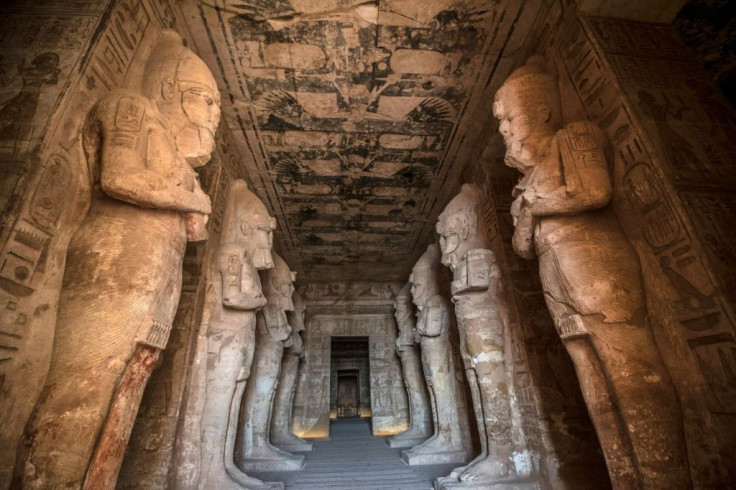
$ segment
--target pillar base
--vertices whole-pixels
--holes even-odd
[[[314,445],[312,442],[302,441],[303,442],[298,442],[276,443],[272,442],[273,445],[285,451],[292,452],[309,452],[314,449]]]
[[[291,455],[281,457],[277,459],[255,458],[251,458],[243,459],[240,467],[245,473],[254,472],[266,472],[289,471],[297,471],[303,468],[305,456],[301,455]]]
[[[399,439],[395,437],[388,438],[386,442],[390,448],[396,448],[400,449],[405,448],[412,448],[426,441],[430,436],[414,438],[407,438]]]
[[[468,462],[469,458],[465,450],[446,450],[430,452],[412,452],[413,450],[403,450],[401,453],[403,461],[409,465],[424,465],[447,464],[464,464]]]
[[[512,479],[501,481],[484,481],[462,482],[456,478],[448,476],[437,478],[434,483],[434,490],[528,490],[539,490],[541,487],[537,479]]]

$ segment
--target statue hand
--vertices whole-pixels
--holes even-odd
[[[199,185],[195,185],[192,193],[199,213],[206,215],[208,215],[212,213],[211,201],[208,195],[203,192]]]
[[[522,207],[520,214],[517,220],[515,231],[512,240],[512,244],[515,251],[522,257],[528,260],[533,259],[536,255],[534,248],[533,233],[534,235],[535,219],[529,210]]]

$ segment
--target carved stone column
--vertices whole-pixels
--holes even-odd
[[[220,115],[218,87],[205,63],[184,46],[175,32],[165,31],[149,56],[142,85],[131,90],[114,90],[99,101],[88,116],[82,137],[92,181],[90,210],[70,243],[59,306],[50,371],[34,413],[26,428],[26,439],[18,455],[16,482],[27,488],[72,486],[94,488],[113,488],[145,385],[169,336],[180,293],[183,255],[187,242],[206,239],[205,224],[211,209],[209,198],[203,193],[192,167],[201,166],[209,160]]]
[[[432,435],[432,416],[430,403],[421,363],[420,352],[415,339],[415,318],[410,289],[412,284],[408,283],[397,294],[394,306],[399,335],[396,341],[396,347],[397,353],[401,359],[402,371],[407,392],[409,404],[410,426],[408,430],[388,439],[388,446],[394,448],[406,448],[415,446],[423,442]]]
[[[292,329],[287,321],[286,312],[294,309],[292,300],[294,275],[281,257],[274,253],[274,268],[263,274],[263,290],[269,304],[257,315],[256,348],[251,376],[247,385],[243,399],[238,435],[236,460],[239,467],[245,471],[287,471],[302,469],[304,456],[291,454],[272,445],[269,438],[271,413],[284,350],[284,343],[290,336]]]
[[[481,453],[467,466],[456,469],[449,476],[438,480],[440,489],[463,488],[484,488],[502,481],[507,483],[516,479],[512,438],[513,431],[509,390],[511,381],[506,370],[504,332],[507,327],[505,307],[500,298],[500,271],[490,246],[480,211],[479,191],[475,185],[465,184],[458,195],[449,203],[438,219],[437,230],[442,251],[442,263],[450,268],[454,274],[451,286],[461,341],[461,352],[471,390],[481,443]]]
[[[613,187],[606,150],[608,142],[599,127],[585,119],[563,125],[561,103],[556,77],[549,71],[543,58],[535,57],[513,73],[496,94],[494,113],[500,121],[499,130],[506,142],[506,164],[522,171],[523,177],[515,189],[512,213],[515,219],[514,248],[524,259],[538,257],[545,298],[558,332],[574,363],[591,418],[596,428],[614,488],[685,488],[690,485],[679,400],[652,334],[639,260],[610,206]]]
[[[304,323],[304,304],[300,294],[295,291],[293,296],[294,311],[289,313],[289,318],[292,329],[290,337],[286,342],[278,385],[274,401],[271,425],[270,441],[276,446],[287,451],[312,451],[313,443],[304,440],[293,434],[291,429],[292,423],[292,411],[298,375],[299,367],[304,355],[304,347],[300,333],[305,330]]]
[[[433,405],[434,421],[434,434],[425,442],[409,450],[402,451],[402,458],[410,465],[465,463],[470,459],[471,446],[465,414],[460,412],[458,405],[458,391],[455,362],[448,331],[452,324],[449,311],[449,301],[439,294],[438,271],[440,267],[440,255],[436,245],[432,243],[414,267],[410,278],[413,300],[418,309],[417,331],[420,337],[423,368]]]

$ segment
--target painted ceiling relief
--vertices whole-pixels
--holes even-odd
[[[239,128],[262,157],[261,172],[279,223],[285,257],[298,256],[297,269],[317,271],[321,267],[339,267],[342,273],[364,278],[371,265],[390,266],[388,280],[404,279],[415,256],[426,247],[424,229],[432,226],[427,213],[437,200],[437,190],[447,172],[451,142],[463,134],[462,126],[485,121],[464,121],[472,91],[487,81],[491,67],[487,61],[491,43],[508,11],[489,1],[380,1],[360,2],[345,0],[229,0],[219,5],[215,15],[200,4],[211,40],[224,35],[230,52],[219,57],[229,57],[237,77],[225,70],[224,77],[244,93],[233,105],[247,106],[248,117],[238,119]]]

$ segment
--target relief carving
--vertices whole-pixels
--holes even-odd
[[[469,382],[481,441],[481,454],[467,466],[453,470],[449,478],[440,480],[476,484],[513,479],[515,472],[513,457],[511,411],[508,379],[505,360],[504,332],[507,323],[500,297],[500,272],[495,255],[491,250],[480,208],[479,190],[474,184],[464,184],[459,194],[449,203],[438,219],[437,227],[442,255],[441,262],[454,272],[451,285],[460,339],[460,350]]]
[[[396,295],[394,305],[396,322],[399,330],[399,334],[395,342],[397,355],[400,357],[404,384],[408,395],[410,424],[409,429],[389,439],[388,443],[391,448],[413,447],[423,442],[433,434],[431,407],[423,373],[417,339],[414,308],[411,293],[411,284],[407,283]]]
[[[183,45],[177,34],[165,31],[148,59],[142,86],[139,90],[114,90],[99,100],[88,116],[82,135],[92,190],[89,212],[70,243],[59,308],[50,370],[41,397],[26,428],[26,438],[18,455],[15,479],[27,488],[64,486],[113,487],[146,381],[167,341],[180,293],[182,260],[187,240],[206,239],[205,226],[210,209],[210,199],[202,192],[188,157],[195,147],[199,164],[205,164],[214,148],[207,141],[213,137],[220,118],[219,97],[215,81],[205,64]],[[36,214],[37,219],[45,220],[54,214]]]
[[[682,416],[676,392],[654,341],[648,317],[638,257],[626,238],[610,206],[612,187],[606,138],[596,125],[586,120],[562,126],[560,97],[556,77],[547,71],[545,59],[533,57],[524,67],[517,69],[497,92],[494,104],[494,114],[500,121],[500,131],[506,142],[506,163],[524,174],[514,191],[515,199],[511,208],[516,226],[512,241],[515,250],[524,258],[538,257],[545,299],[558,331],[574,363],[591,417],[596,428],[614,488],[649,487],[684,488],[690,484],[682,428]]]
[[[454,362],[449,330],[452,326],[448,300],[439,294],[440,290],[439,281],[440,253],[436,244],[431,244],[415,265],[409,280],[412,285],[411,290],[413,301],[418,310],[416,328],[420,339],[422,362],[433,411],[434,433],[428,440],[408,450],[402,451],[402,457],[409,465],[451,463],[466,463],[469,459],[471,442],[468,438],[466,421],[459,408],[457,394],[457,367]]]

